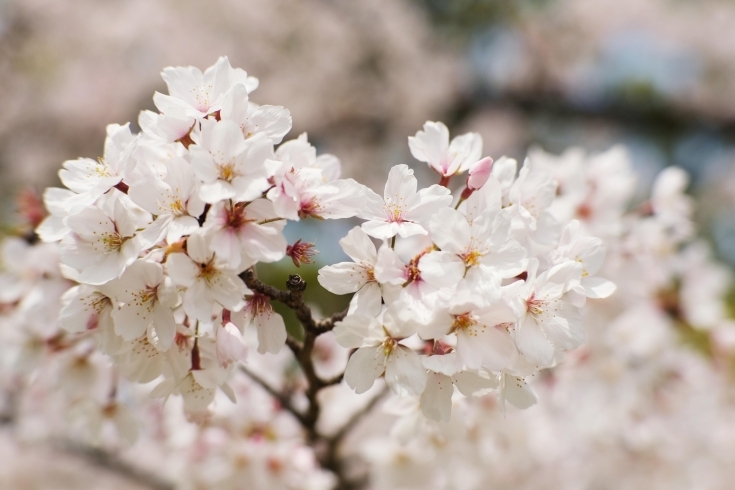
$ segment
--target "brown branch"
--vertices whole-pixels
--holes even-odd
[[[304,424],[304,419],[303,414],[294,407],[287,395],[278,391],[269,384],[258,375],[245,366],[241,365],[239,367],[241,371],[249,377],[260,386],[274,398],[277,400],[282,408],[292,414],[300,423]]]
[[[344,438],[366,415],[370,413],[375,406],[387,395],[389,391],[387,385],[378,393],[378,394],[371,399],[365,407],[352,415],[348,421],[344,424],[342,428],[329,438],[331,443],[336,447]]]
[[[303,298],[303,293],[307,286],[307,282],[302,279],[299,275],[290,275],[287,284],[288,291],[282,290],[262,282],[257,279],[252,269],[249,269],[240,274],[240,277],[250,289],[267,296],[271,299],[282,303],[293,310],[306,331],[312,330],[317,336],[333,329],[336,322],[342,320],[347,314],[347,310],[335,314],[328,318],[318,320],[313,317],[311,309],[305,302]]]
[[[240,274],[247,287],[285,305],[294,311],[304,329],[304,340],[298,340],[288,335],[286,344],[292,352],[306,379],[307,385],[305,392],[308,402],[306,410],[302,412],[294,409],[286,395],[275,390],[253,373],[249,372],[246,367],[240,368],[262,386],[287,410],[295,416],[302,426],[306,434],[307,442],[313,448],[322,467],[333,472],[339,480],[338,489],[355,488],[355,483],[348,481],[343,466],[338,456],[338,448],[341,441],[350,429],[382,398],[382,394],[377,396],[367,404],[365,408],[356,414],[333,436],[329,437],[319,433],[316,426],[322,409],[317,398],[321,389],[341,383],[344,374],[325,380],[319,377],[316,372],[312,355],[316,339],[320,335],[333,329],[336,323],[346,317],[347,310],[335,314],[328,318],[318,320],[314,319],[311,309],[304,301],[303,296],[307,283],[299,275],[290,275],[286,284],[287,290],[282,290],[259,281],[251,268]]]
[[[273,300],[279,301],[293,310],[306,331],[313,331],[317,330],[317,324],[312,315],[311,309],[305,302],[303,298],[303,293],[306,288],[307,284],[299,275],[290,275],[287,284],[288,291],[284,291],[264,283],[257,279],[252,269],[249,269],[240,274],[240,277],[250,289],[267,296]]]
[[[164,480],[157,476],[134,467],[122,460],[112,453],[99,449],[73,442],[62,442],[61,446],[68,452],[80,456],[94,464],[140,485],[153,490],[174,490],[176,486],[172,483]]]

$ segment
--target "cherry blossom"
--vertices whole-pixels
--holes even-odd
[[[173,253],[166,259],[167,273],[175,284],[186,288],[183,301],[185,311],[196,319],[207,322],[211,321],[214,303],[218,303],[229,310],[237,311],[245,307],[244,295],[250,292],[236,273],[229,269],[209,248],[207,239],[198,232],[187,239],[187,246],[186,253]]]
[[[335,294],[355,293],[350,302],[348,314],[361,314],[376,317],[381,313],[381,288],[375,277],[375,267],[377,260],[377,252],[375,246],[370,239],[360,227],[354,227],[339,243],[345,253],[353,259],[353,263],[345,262],[321,268],[318,277],[319,283],[326,289]]]
[[[351,356],[345,371],[345,381],[359,394],[368,390],[379,376],[385,374],[386,381],[393,392],[400,396],[417,395],[423,391],[426,383],[426,373],[417,354],[399,342],[416,333],[416,324],[402,317],[406,312],[400,312],[400,305],[390,308],[383,313],[382,322],[374,318],[361,315],[351,315],[335,326],[335,334],[338,343],[344,347],[357,349]]]
[[[418,160],[426,163],[443,177],[448,177],[468,170],[471,165],[480,160],[482,149],[482,139],[478,133],[469,133],[454,138],[450,144],[448,128],[442,123],[429,121],[424,124],[423,130],[417,132],[415,136],[408,139],[410,149],[413,156]]]
[[[258,197],[270,187],[267,180],[269,171],[265,162],[273,156],[272,144],[264,133],[245,140],[238,126],[233,121],[223,120],[218,122],[208,121],[203,125],[201,146],[193,146],[190,150],[194,172],[202,181],[200,195],[203,202],[214,203],[224,199],[234,199],[240,201],[250,201]]]
[[[405,165],[397,165],[391,169],[385,188],[384,199],[371,190],[366,190],[364,206],[357,216],[368,221],[362,224],[362,228],[368,235],[380,239],[386,239],[398,235],[406,237],[418,234],[427,234],[427,230],[421,225],[431,218],[432,214],[440,209],[448,206],[452,200],[449,190],[439,185],[435,185],[417,192],[417,180],[413,175],[413,171]]]

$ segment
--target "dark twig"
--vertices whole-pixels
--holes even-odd
[[[81,456],[98,466],[112,472],[138,484],[152,490],[174,490],[175,486],[170,482],[163,480],[156,476],[136,468],[123,461],[115,455],[109,452],[99,449],[71,442],[66,442],[62,444],[64,449],[70,453]]]
[[[240,370],[244,373],[259,385],[274,398],[277,400],[282,408],[290,413],[302,423],[304,423],[303,414],[294,407],[287,395],[279,392],[258,375],[246,367],[247,366],[240,365]]]
[[[327,449],[322,461],[322,465],[331,470],[341,477],[341,489],[359,488],[360,484],[356,482],[347,480],[344,476],[344,468],[342,468],[342,463],[339,457],[339,449],[340,445],[344,439],[355,426],[366,416],[372,412],[373,408],[382,400],[389,391],[386,385],[382,391],[371,399],[365,407],[353,414],[347,422],[335,433],[327,439]]]
[[[383,395],[378,395],[362,410],[356,414],[333,437],[320,434],[316,427],[321,409],[318,399],[319,392],[324,388],[338,384],[343,380],[343,374],[326,380],[319,377],[316,372],[312,355],[316,340],[318,336],[333,329],[336,323],[344,319],[347,314],[346,310],[335,314],[328,318],[318,320],[314,319],[311,309],[304,301],[303,296],[307,283],[298,275],[289,276],[285,291],[259,281],[251,268],[239,275],[250,289],[266,296],[285,305],[294,311],[304,330],[304,337],[301,341],[288,336],[286,343],[294,355],[307,381],[306,395],[308,402],[306,410],[302,412],[294,409],[289,400],[288,396],[275,390],[253,373],[244,368],[242,370],[268,391],[284,408],[295,416],[305,430],[308,443],[313,447],[322,467],[334,472],[339,481],[338,489],[355,488],[355,483],[348,480],[338,455],[339,444],[351,428],[367,413],[372,409]]]
[[[249,288],[287,306],[295,312],[297,317],[306,331],[311,330],[318,335],[324,333],[333,329],[336,322],[342,320],[347,315],[347,310],[337,313],[330,317],[325,319],[317,320],[313,318],[311,309],[305,302],[303,298],[303,293],[306,288],[307,284],[299,275],[290,275],[287,284],[288,291],[282,290],[259,281],[252,270],[248,269],[239,275]]]

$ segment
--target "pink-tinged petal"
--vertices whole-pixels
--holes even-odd
[[[214,299],[212,294],[206,283],[203,279],[196,279],[188,288],[184,296],[184,309],[187,314],[201,321],[210,322],[212,318],[212,312],[214,304]]]
[[[125,261],[120,259],[120,254],[114,253],[110,253],[98,257],[91,263],[86,266],[79,274],[78,281],[83,283],[95,285],[100,285],[119,277],[125,268]]]
[[[546,273],[541,275],[537,282],[536,297],[546,299],[555,299],[560,297],[568,289],[568,285],[572,282],[578,284],[581,274],[581,267],[576,261],[568,261],[553,267]]]
[[[181,239],[184,236],[192,234],[200,227],[197,219],[191,216],[180,216],[173,219],[169,226],[166,238],[167,243],[174,243]]]
[[[168,256],[166,263],[166,269],[174,284],[181,286],[191,286],[196,278],[199,274],[200,270],[199,266],[195,263],[184,253],[173,253]]]
[[[146,250],[152,247],[163,239],[169,231],[169,227],[174,219],[172,215],[162,215],[145,228],[146,229],[138,235],[142,248]]]
[[[134,303],[128,303],[117,308],[111,313],[114,321],[116,334],[122,337],[124,340],[129,341],[142,337],[153,320],[153,314],[148,309],[146,304],[140,306]]]
[[[423,367],[420,357],[414,352],[405,346],[399,345],[388,355],[385,373],[385,379],[392,392],[399,396],[416,396],[421,394],[426,386],[427,378],[427,370]]]
[[[460,370],[461,366],[456,352],[452,352],[446,354],[425,356],[421,358],[423,366],[427,369],[431,371],[449,376],[452,376]]]
[[[106,214],[99,208],[90,206],[86,207],[76,214],[66,218],[65,223],[75,233],[88,240],[96,240],[95,234],[115,231],[114,224]]]
[[[586,277],[582,279],[581,284],[588,298],[596,298],[594,299],[606,298],[613,294],[616,289],[616,285],[609,280],[599,277]]]
[[[350,230],[346,236],[338,242],[346,254],[356,262],[368,265],[374,265],[377,259],[377,252],[374,244],[366,233],[361,228],[356,226]]]
[[[234,121],[222,120],[212,126],[210,131],[204,132],[202,146],[209,150],[217,164],[229,163],[230,159],[245,149],[245,142],[244,137],[238,125]]]
[[[259,314],[255,317],[255,321],[258,337],[258,352],[261,354],[268,353],[277,354],[282,349],[286,342],[287,336],[286,326],[281,315],[270,309]]]
[[[216,180],[215,182],[207,184],[202,184],[200,191],[200,197],[203,202],[212,204],[222,200],[234,198],[236,196],[237,192],[231,183],[220,180]]]
[[[464,276],[466,269],[464,261],[453,253],[441,251],[442,252],[433,251],[421,257],[418,266],[422,279],[436,288],[449,287],[455,286]]]
[[[369,221],[362,224],[361,227],[364,232],[369,235],[380,240],[386,240],[396,235],[399,230],[399,223],[390,223],[383,221]]]
[[[226,365],[235,362],[245,361],[247,357],[247,347],[240,331],[233,323],[228,322],[227,324],[218,326],[216,334],[216,355],[221,364]]]
[[[384,207],[385,202],[383,198],[367,187],[363,186],[362,189],[362,196],[363,201],[357,212],[357,216],[362,219],[384,221],[386,218]]]
[[[380,287],[377,282],[371,281],[360,288],[351,299],[348,311],[348,315],[359,314],[376,317],[380,314],[382,306],[382,295]]]
[[[486,371],[463,371],[453,375],[452,380],[459,391],[464,395],[468,397],[478,397],[483,396],[489,393],[494,389],[498,388],[498,379],[495,375]]]
[[[351,179],[329,181],[329,186],[337,189],[337,192],[330,195],[326,195],[321,198],[321,205],[319,213],[321,217],[329,219],[342,219],[358,215],[362,209],[367,209],[365,196],[367,187]]]
[[[558,300],[549,303],[543,307],[543,312],[536,317],[538,322],[546,337],[556,348],[566,350],[571,350],[580,346],[584,340],[584,330],[578,308],[565,301]]]
[[[223,271],[219,271],[216,275],[208,284],[213,298],[224,307],[232,311],[240,311],[246,304],[244,297],[245,294],[251,293],[244,283],[236,274]]]
[[[382,330],[381,324],[373,317],[362,315],[349,315],[343,320],[335,324],[334,332],[336,341],[343,347],[350,349],[359,348],[364,346],[375,345],[381,343],[385,335]]]
[[[466,134],[455,137],[450,144],[448,150],[448,157],[451,158],[446,170],[445,175],[452,175],[458,172],[463,172],[469,169],[471,165],[479,160],[481,156],[483,144],[481,136],[477,133],[466,133]]]
[[[403,222],[399,223],[391,223],[396,226],[397,232],[400,236],[404,238],[417,235],[427,235],[428,231],[422,226],[416,223],[408,222]]]
[[[451,418],[452,396],[454,390],[452,381],[448,376],[441,374],[433,373],[429,373],[425,389],[421,395],[420,400],[420,405],[423,413],[427,417],[438,422],[449,422]]]
[[[437,310],[439,311],[434,311],[430,318],[426,319],[418,328],[418,333],[421,338],[426,340],[435,339],[440,339],[449,333],[455,318],[445,310]]]
[[[288,244],[280,229],[283,225],[274,223],[263,225],[251,224],[239,233],[244,247],[244,251],[251,257],[257,261],[266,262],[274,262],[279,260],[285,256],[286,249]]]
[[[435,184],[428,188],[422,189],[407,203],[407,208],[403,215],[404,219],[411,221],[418,222],[429,221],[435,213],[441,209],[450,206],[453,198],[450,191],[445,187]]]
[[[212,156],[207,150],[199,146],[192,146],[189,151],[191,155],[191,165],[196,177],[205,183],[210,183],[214,182],[218,179],[219,175],[216,165]]]
[[[125,195],[118,193],[114,195],[123,196],[114,200],[112,217],[115,223],[115,227],[120,236],[125,237],[131,237],[135,234],[138,224],[135,215],[126,206],[123,202],[125,198],[132,208],[133,206]]]
[[[395,251],[387,246],[383,246],[378,252],[378,256],[374,270],[374,276],[377,281],[382,284],[386,284],[401,285],[406,282],[405,267]]]
[[[238,237],[231,228],[222,228],[212,235],[210,244],[211,248],[215,253],[218,258],[228,264],[228,266],[237,269],[240,265],[242,253],[241,249],[242,245]]]
[[[574,306],[580,308],[585,306],[587,297],[584,288],[580,285],[574,288],[570,289],[564,296],[564,300],[567,301]]]
[[[237,157],[237,163],[240,169],[247,173],[259,173],[263,171],[265,160],[273,160],[275,157],[273,150],[273,145],[267,134],[263,133],[258,133],[245,140],[244,144],[240,144],[239,148],[241,153]]]
[[[65,330],[72,332],[82,332],[87,330],[93,317],[97,317],[99,313],[94,303],[109,303],[101,293],[88,286],[74,286],[65,293],[62,298],[62,302],[66,302],[59,315],[59,325]]]
[[[527,316],[524,321],[519,322],[516,327],[515,336],[516,344],[519,350],[531,364],[541,367],[551,365],[553,361],[555,350],[547,339],[539,326],[532,317]]]
[[[464,365],[471,369],[483,368],[495,371],[502,370],[509,366],[517,354],[517,349],[510,335],[491,326],[486,326],[479,324],[460,330],[457,334],[457,352]]]
[[[193,115],[202,116],[198,111],[192,111],[191,106],[181,99],[160,93],[160,92],[153,93],[153,102],[158,110],[162,113],[172,115],[176,117],[187,115]]]
[[[210,249],[207,237],[202,233],[193,233],[187,240],[187,254],[194,262],[202,264],[203,263],[208,263],[212,258],[214,254]]]
[[[419,313],[416,309],[410,302],[401,300],[392,303],[386,310],[383,316],[383,326],[386,332],[394,339],[402,339],[407,338],[415,334],[421,325],[419,322]]]
[[[170,349],[173,343],[176,333],[176,323],[171,309],[162,305],[158,304],[153,311],[153,328],[154,328],[157,340],[155,344],[156,348],[161,351],[166,351]]]
[[[422,130],[418,131],[415,136],[408,138],[409,148],[412,154],[417,160],[428,164],[438,172],[444,174],[444,165],[449,145],[449,132],[447,127],[441,122],[437,122],[427,121],[424,125]]]
[[[443,251],[459,254],[465,253],[468,249],[471,239],[471,234],[470,227],[464,216],[459,212],[451,208],[446,208],[438,211],[432,218],[429,224],[429,228],[433,242]]]
[[[344,378],[347,384],[358,394],[366,393],[373,385],[375,380],[382,375],[385,370],[386,360],[386,355],[382,346],[375,347],[363,347],[354,352],[349,360],[344,374]]]
[[[318,280],[321,286],[335,294],[346,294],[356,292],[361,288],[370,280],[367,270],[363,267],[354,263],[346,262],[320,268],[318,275]]]
[[[507,401],[516,408],[523,409],[528,408],[536,403],[537,397],[528,385],[521,379],[507,374],[503,374],[503,378],[501,382],[500,389],[498,393],[499,403],[502,412],[505,413],[505,401]]]
[[[417,182],[413,170],[406,165],[402,164],[391,168],[385,188],[384,193],[384,198],[386,205],[400,205],[406,202],[416,194]]]
[[[491,268],[500,277],[506,279],[515,277],[526,269],[527,265],[527,252],[517,241],[512,240],[499,248],[495,248],[481,257],[480,261],[483,266]]]

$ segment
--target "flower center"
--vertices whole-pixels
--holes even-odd
[[[384,207],[386,214],[388,222],[393,223],[401,223],[405,221],[402,217],[403,210],[401,206],[397,204],[385,204]]]
[[[465,263],[466,267],[471,267],[476,266],[480,264],[480,260],[483,254],[476,250],[472,251],[461,256],[461,257]]]
[[[211,91],[213,90],[213,86],[210,84],[206,85],[201,85],[193,88],[190,90],[194,93],[194,97],[198,105],[198,110],[203,111],[208,110],[210,105]]]
[[[543,307],[545,306],[546,302],[542,300],[536,299],[534,295],[533,295],[526,301],[527,311],[536,316],[540,315],[544,312]]]
[[[156,299],[157,295],[157,288],[146,287],[146,289],[138,291],[134,294],[134,301],[135,305],[141,307],[144,305],[151,303]],[[147,307],[148,311],[151,311],[151,306],[150,305]]]
[[[477,324],[477,322],[469,312],[458,315],[455,315],[451,330],[453,332],[460,330],[465,330]]]
[[[100,177],[112,177],[109,166],[106,161],[102,158],[98,156],[97,164],[94,169],[95,173]]]
[[[238,203],[230,209],[226,209],[226,214],[227,226],[235,229],[239,229],[248,223],[255,221],[247,218],[245,211],[245,203]]]
[[[211,261],[205,264],[203,263],[199,264],[200,268],[200,274],[199,272],[200,277],[204,278],[206,282],[211,284],[213,279],[217,276],[218,272],[214,264],[213,259]]]
[[[259,293],[255,293],[249,300],[251,310],[254,316],[259,316],[265,314],[270,314],[272,310],[268,297],[264,295]]]
[[[219,178],[228,182],[231,182],[235,177],[239,176],[239,173],[235,167],[235,164],[231,162],[224,164],[220,164],[217,166],[219,171]]]
[[[171,210],[174,215],[180,215],[184,214],[184,205],[181,200],[182,199],[176,199],[171,202],[169,206]]]
[[[390,355],[395,349],[397,345],[397,341],[391,337],[386,337],[382,344],[383,351],[386,356]]]
[[[127,239],[123,237],[117,232],[102,233],[102,242],[107,252],[115,252],[120,250],[123,244]]]
[[[304,219],[309,216],[319,219],[323,219],[319,214],[322,207],[320,201],[315,197],[311,198],[311,199],[301,202],[299,211],[298,212],[300,218]]]
[[[98,293],[84,299],[88,299],[87,304],[93,308],[98,314],[102,312],[107,306],[111,305],[110,299],[106,296],[105,296]]]

